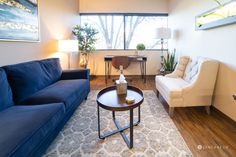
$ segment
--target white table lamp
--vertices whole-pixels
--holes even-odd
[[[74,52],[78,52],[78,40],[59,40],[58,43],[58,50],[59,52],[63,52],[68,53],[68,67],[70,70],[71,62],[70,64],[71,57],[71,53]]]
[[[161,28],[157,28],[156,31],[156,35],[157,39],[170,39],[171,37],[171,29],[170,28],[162,27]]]

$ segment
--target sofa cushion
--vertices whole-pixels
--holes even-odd
[[[165,94],[169,96],[167,97],[174,98],[178,98],[182,96],[182,89],[190,84],[184,80],[180,78],[172,78],[160,76],[156,76],[156,84],[160,86],[161,86],[162,90],[164,90]]]
[[[1,125],[0,134],[0,156],[13,156],[18,157],[31,156],[30,154],[35,151],[36,147],[40,145],[40,144],[47,136],[51,134],[58,125],[63,117],[65,112],[63,103],[58,104],[39,105],[29,106],[14,106],[0,112],[0,127]]]
[[[89,91],[89,81],[84,79],[79,79],[75,80],[61,80],[36,93],[28,98],[23,102],[21,103],[31,105],[36,104],[55,103],[60,102],[64,102],[66,109],[69,109],[73,103],[75,103],[79,98],[84,97],[84,99],[87,95]]]
[[[53,74],[48,74],[50,73],[48,72],[55,71],[57,70],[45,70],[48,68],[52,68],[54,69],[55,67],[49,65],[54,65],[49,61],[45,61],[41,62],[37,61],[32,61],[30,62],[23,63],[12,65],[10,65],[3,67],[5,70],[7,74],[9,82],[12,88],[14,100],[17,104],[36,92],[55,82],[56,78],[58,78],[58,74],[54,77],[52,77]],[[57,73],[58,73],[59,72],[54,72],[54,74]]]
[[[47,59],[38,61],[41,65],[42,69],[44,72],[48,82],[46,83],[49,85],[54,83],[60,79],[62,72],[61,66],[60,63],[59,58],[50,58],[52,59]]]
[[[6,74],[4,70],[0,68],[0,111],[5,109],[13,105],[14,103],[13,104],[12,92],[9,84],[7,78]]]

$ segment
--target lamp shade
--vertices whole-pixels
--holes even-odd
[[[161,28],[157,28],[156,31],[156,38],[159,39],[170,39],[171,37],[171,29],[170,28],[162,27]]]
[[[78,50],[78,40],[59,40],[58,43],[58,51],[61,52],[77,52]]]

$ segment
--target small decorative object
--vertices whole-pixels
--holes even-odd
[[[126,100],[127,104],[133,104],[135,102],[135,98],[133,97],[126,97]]]
[[[171,30],[170,28],[162,27],[161,28],[157,28],[156,33],[157,40],[158,39],[162,39],[160,40],[161,42],[161,66],[159,71],[161,72],[159,73],[163,75],[165,71],[164,64],[164,39],[170,39],[171,37]]]
[[[164,57],[164,68],[165,72],[163,73],[167,74],[173,72],[177,64],[175,61],[175,50],[174,53],[171,53],[167,52],[167,55],[165,59]]]
[[[137,44],[135,53],[137,54],[135,55],[139,55],[139,51],[141,51],[141,52],[145,50],[146,48],[144,44],[142,43],[138,43],[140,44]]]
[[[234,0],[231,1],[225,4],[223,4],[218,0],[212,0],[215,2],[219,5],[218,7],[204,13],[196,17],[196,30],[204,30],[213,28],[217,27],[234,23],[236,23],[236,1]]]
[[[80,66],[86,69],[88,64],[89,58],[89,53],[94,52],[95,50],[95,46],[96,40],[97,42],[96,36],[98,33],[98,31],[94,28],[93,27],[88,25],[88,24],[83,25],[85,26],[76,25],[73,30],[73,34],[77,37],[79,44],[79,49],[81,53]]]
[[[36,0],[0,0],[0,19],[1,17],[0,26],[0,40],[7,41],[24,41],[37,42],[40,40],[39,33],[39,28],[38,7],[38,1]]]
[[[116,80],[116,84],[117,92],[118,95],[123,95],[127,94],[127,80],[126,82],[125,78],[123,74],[120,74],[119,80]]]

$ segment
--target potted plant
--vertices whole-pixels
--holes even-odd
[[[139,43],[138,45],[137,43],[136,50],[136,55],[139,55],[139,51],[142,51],[146,49],[145,45],[143,43]]]
[[[169,73],[173,72],[177,64],[175,61],[175,53],[171,53],[167,52],[167,55],[165,59],[164,57],[164,66],[165,74],[169,74]]]
[[[97,41],[96,36],[98,33],[98,31],[94,28],[91,26],[87,24],[83,25],[85,26],[76,25],[73,29],[72,33],[77,37],[79,44],[79,49],[81,54],[80,65],[81,67],[86,68],[87,68],[89,57],[89,53],[95,51],[95,42]]]

